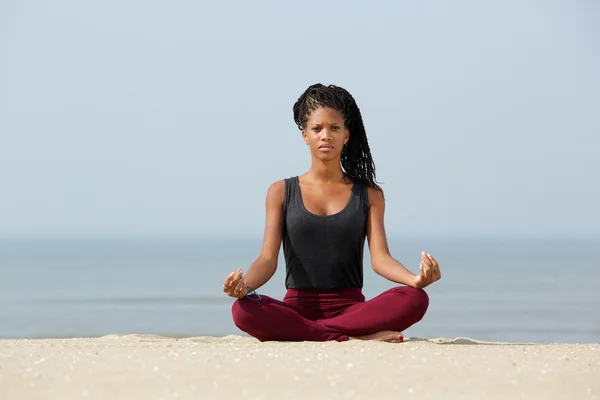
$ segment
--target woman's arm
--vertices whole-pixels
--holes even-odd
[[[272,184],[267,191],[266,202],[266,220],[262,247],[259,255],[255,261],[253,262],[244,276],[245,283],[250,288],[257,289],[265,284],[274,274],[276,270],[282,238],[283,226],[284,218],[283,209],[285,189],[285,182],[282,180]]]
[[[391,256],[388,245],[384,225],[385,203],[383,192],[370,187],[368,193],[370,206],[370,210],[367,222],[367,236],[371,258],[372,266],[375,272],[387,279],[394,282],[417,288],[421,288],[425,287],[441,278],[439,267],[436,260],[430,255],[423,253],[421,257],[421,263],[419,275],[414,274],[398,261]]]
[[[387,241],[384,223],[385,203],[383,192],[369,186],[368,194],[369,198],[370,210],[367,221],[367,236],[371,258],[371,263],[373,268],[376,273],[389,280],[398,283],[414,287],[414,283],[415,275],[411,272],[402,264],[391,256]]]

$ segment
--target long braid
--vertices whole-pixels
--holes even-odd
[[[343,115],[345,127],[350,131],[350,138],[342,150],[341,155],[341,165],[346,175],[354,181],[365,183],[379,190],[376,180],[375,165],[372,158],[361,113],[359,108],[351,94],[343,88],[333,85],[325,86],[321,84],[313,84],[299,98],[293,107],[294,121],[300,130],[305,129],[310,113],[321,107],[327,107],[339,111]]]

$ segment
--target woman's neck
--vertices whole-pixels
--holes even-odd
[[[339,159],[325,162],[321,161],[322,160],[313,159],[312,164],[310,170],[305,174],[313,180],[324,183],[335,183],[343,181],[345,175],[341,167]]]

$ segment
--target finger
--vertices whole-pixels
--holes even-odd
[[[239,282],[242,278],[242,274],[241,270],[238,270],[234,275],[232,280],[230,284],[230,287],[235,288]]]
[[[227,287],[228,286],[232,286],[233,283],[236,278],[240,273],[241,269],[239,269],[236,271],[231,273],[228,278],[229,280]]]
[[[422,261],[425,267],[426,266],[432,267],[433,265],[431,260],[428,256],[427,253],[423,252],[422,255]]]
[[[238,294],[245,294],[246,285],[246,281],[243,279],[241,279],[237,286],[238,292]]]
[[[438,264],[434,257],[427,253],[427,257],[429,260],[433,268],[434,268],[439,265]]]
[[[426,284],[428,284],[434,279],[431,268],[425,263],[423,263],[423,268],[425,275],[425,280]]]
[[[241,298],[245,296],[245,284],[243,281],[239,283],[234,292],[234,296],[238,298]]]
[[[421,278],[427,278],[426,272],[424,266],[422,262],[420,264],[420,274]]]
[[[242,293],[242,289],[245,283],[243,279],[240,279],[235,287],[235,288],[234,292],[236,296],[238,296]]]
[[[231,293],[233,293],[237,286],[239,282],[239,279],[234,279],[231,283],[228,289]]]
[[[431,261],[432,262],[434,274],[438,280],[441,278],[441,272],[439,268],[439,265],[437,261],[434,257],[429,254],[427,254]]]
[[[237,287],[238,286],[230,286],[226,291],[226,292],[229,296],[237,298],[238,296],[239,298],[238,294],[235,291]]]
[[[421,263],[423,271],[423,274],[422,274],[425,280],[425,281],[429,282],[432,278],[432,273],[431,269],[428,264],[425,261],[421,262]]]
[[[241,298],[245,296],[246,295],[247,287],[245,282],[243,282],[243,284],[239,294],[239,298]]]
[[[431,278],[435,279],[435,271],[434,264],[430,257],[428,253],[424,253],[424,264],[425,268],[427,271],[427,275]]]
[[[431,276],[434,279],[432,280],[437,280],[437,271],[435,267],[435,263],[431,258],[431,256],[427,253],[426,252],[426,257],[428,261],[428,265],[430,266]]]
[[[226,287],[224,287],[224,290],[229,296],[236,297],[234,293],[238,283],[241,278],[241,269],[238,269],[237,271],[229,275],[232,275]]]
[[[232,278],[233,278],[234,272],[231,272],[227,277],[225,280],[224,285],[223,284],[224,288],[225,289],[230,287]]]
[[[430,261],[425,254],[421,257],[423,257],[421,263],[423,266],[423,267],[425,274],[426,277],[431,278],[432,272],[430,264]]]

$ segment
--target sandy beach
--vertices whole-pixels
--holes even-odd
[[[285,343],[275,342],[261,343],[251,338],[238,336],[175,339],[149,335],[110,335],[105,337],[84,339],[0,340],[0,399],[125,398],[164,399],[396,399],[400,398],[487,399],[600,399],[600,344],[492,344],[464,338],[424,340],[413,338],[401,344],[369,342]]]

